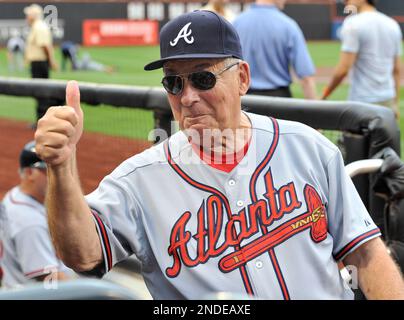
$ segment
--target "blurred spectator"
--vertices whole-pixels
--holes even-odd
[[[24,51],[25,43],[23,39],[17,34],[15,34],[11,37],[10,37],[7,43],[7,54],[8,66],[9,72],[13,73],[14,72],[22,72],[24,69]]]
[[[92,59],[90,54],[87,52],[85,52],[81,55],[79,52],[79,45],[75,44],[71,41],[65,41],[60,46],[62,57],[62,70],[65,71],[66,67],[67,61],[70,61],[71,66],[72,70],[94,71],[111,73],[115,71],[115,67],[106,65],[96,61]]]
[[[105,65],[92,59],[90,54],[87,52],[83,53],[83,54],[82,58],[77,60],[77,70],[97,71],[111,73],[115,71],[115,67],[111,66]]]
[[[78,58],[77,57],[78,45],[73,43],[72,41],[64,41],[61,45],[60,47],[62,60],[61,67],[62,70],[65,71],[67,62],[68,61],[70,62],[72,71],[77,69],[77,62]]]
[[[206,5],[200,8],[202,9],[199,10],[205,10],[212,11],[222,16],[231,23],[235,18],[236,16],[230,9],[226,8],[226,4],[230,1],[228,0],[210,0]]]
[[[52,40],[52,36],[49,27],[43,20],[43,11],[42,7],[36,4],[33,4],[24,8],[24,12],[27,22],[30,27],[30,32],[27,38],[25,53],[25,59],[30,65],[32,78],[49,78],[49,70],[50,66],[54,70],[58,69],[55,61]],[[37,99],[37,120],[44,115],[49,106],[54,105],[54,101],[50,101],[49,99]]]
[[[44,206],[45,195],[47,187],[47,179],[46,164],[37,157],[35,150],[35,142],[31,141],[25,145],[20,154],[20,184],[9,191],[3,199],[4,210],[0,212],[0,239],[3,249],[3,255],[0,261],[0,265],[4,273],[2,281],[2,285],[6,287],[13,287],[27,284],[33,280],[42,281],[51,276],[52,280],[65,279],[73,275],[72,271],[63,265],[57,257],[50,238],[48,227],[46,210]]]
[[[316,87],[314,78],[315,68],[307,48],[304,36],[297,23],[281,11],[284,7],[286,0],[258,0],[245,11],[238,16],[233,23],[240,37],[244,58],[250,64],[252,82],[248,93],[270,96],[291,97],[290,85],[292,82],[292,76],[290,70],[291,67],[301,81],[304,97],[308,99],[316,99]]]
[[[376,10],[373,0],[349,0],[344,3],[356,7],[358,13],[345,18],[341,32],[342,43],[340,59],[329,84],[325,89],[322,98],[326,99],[338,86],[351,70],[351,84],[348,99],[354,101],[358,101],[377,104],[392,108],[397,119],[399,119],[399,98],[400,76],[400,57],[402,53],[402,35],[400,27],[396,21]]]

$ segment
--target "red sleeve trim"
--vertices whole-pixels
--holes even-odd
[[[379,228],[376,228],[361,235],[357,237],[341,249],[338,253],[334,255],[335,260],[339,261],[342,258],[356,246],[360,243],[365,241],[368,239],[377,235],[381,235]]]
[[[92,209],[91,211],[94,217],[99,229],[100,233],[100,238],[106,254],[106,265],[107,269],[106,272],[107,272],[112,269],[112,252],[108,235],[106,228],[103,222],[96,211]]]
[[[56,266],[50,266],[48,267],[47,267],[32,271],[24,274],[25,276],[29,278],[33,278],[41,275],[48,274],[56,270],[58,270],[58,267]]]

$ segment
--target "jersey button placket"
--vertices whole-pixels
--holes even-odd
[[[226,195],[229,201],[232,212],[232,215],[238,214],[244,205],[244,201],[239,199],[240,195],[239,194],[240,190],[239,190],[235,187],[237,184],[236,179],[232,178],[231,178],[227,181],[226,194]],[[251,271],[248,270],[252,267],[247,264],[245,266],[247,271],[250,282],[253,287],[254,292],[255,292],[255,288],[254,281],[252,277]],[[232,227],[236,227],[238,233],[239,232],[240,232],[239,228],[239,224],[235,223]],[[242,247],[242,243],[238,243],[239,247]]]

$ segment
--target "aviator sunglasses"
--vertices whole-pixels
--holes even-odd
[[[239,62],[234,62],[236,63],[231,64],[223,69],[215,73],[208,71],[201,71],[197,72],[189,73],[187,79],[189,80],[193,87],[199,90],[207,90],[211,89],[215,86],[216,82],[216,76],[221,74],[232,67],[239,64]],[[187,74],[178,74],[176,75],[170,75],[163,77],[162,82],[161,82],[167,92],[173,95],[177,95],[181,93],[183,89],[184,85],[184,79],[183,75]]]

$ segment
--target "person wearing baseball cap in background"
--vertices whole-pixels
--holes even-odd
[[[20,184],[8,191],[3,200],[3,209],[0,215],[0,238],[3,253],[0,259],[0,265],[3,270],[2,287],[14,287],[28,284],[34,280],[41,281],[51,281],[67,279],[69,274],[73,274],[57,257],[51,241],[48,228],[46,210],[44,206],[47,184],[46,164],[37,155],[35,151],[35,142],[31,141],[25,145],[20,154],[19,165]]]
[[[32,78],[42,78],[46,79],[49,78],[49,69],[57,70],[58,66],[55,59],[54,54],[51,30],[43,19],[43,8],[37,4],[33,4],[24,8],[24,12],[27,22],[30,27],[30,31],[26,40],[25,55],[25,61],[29,64]],[[37,120],[44,115],[48,107],[57,102],[55,102],[49,99],[42,99],[37,99]]]
[[[117,263],[135,254],[142,263],[142,275],[154,299],[201,299],[224,291],[235,297],[247,295],[265,299],[353,299],[353,292],[344,282],[339,272],[338,261],[354,266],[358,271],[360,286],[369,299],[404,299],[404,284],[398,268],[389,256],[380,236],[380,231],[370,217],[344,168],[344,164],[339,149],[315,130],[305,125],[246,112],[241,110],[241,97],[247,93],[250,82],[249,64],[244,61],[239,38],[235,29],[227,20],[213,12],[200,10],[181,15],[166,24],[160,32],[160,58],[146,65],[145,70],[163,69],[162,81],[174,116],[181,130],[164,141],[125,161],[101,181],[97,189],[85,197],[81,191],[76,158],[76,147],[83,130],[83,112],[80,105],[80,94],[77,82],[68,82],[66,90],[66,106],[50,108],[40,121],[35,134],[38,154],[48,165],[49,184],[47,205],[52,236],[63,262],[74,270],[101,276],[107,272]]]

